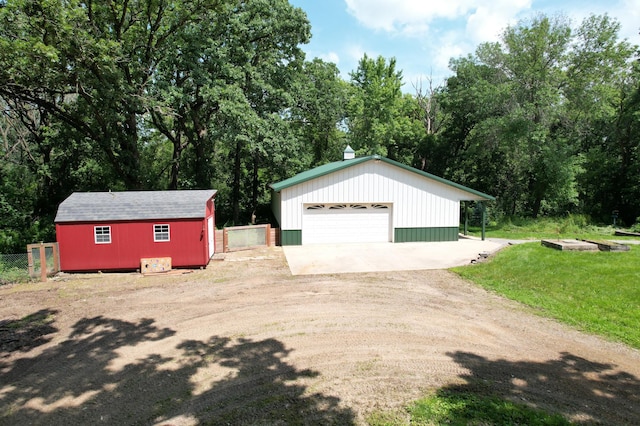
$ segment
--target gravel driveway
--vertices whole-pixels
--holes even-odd
[[[374,411],[393,411],[402,419],[405,405],[429,392],[447,387],[479,392],[493,392],[510,399],[562,414],[578,422],[609,424],[640,424],[640,352],[585,334],[532,314],[525,308],[476,287],[443,270],[330,275],[291,276],[281,248],[232,253],[223,261],[213,261],[207,269],[182,275],[143,277],[136,274],[101,274],[63,275],[50,283],[5,286],[0,289],[0,424],[148,424],[171,425],[213,424],[365,424],[367,416]]]

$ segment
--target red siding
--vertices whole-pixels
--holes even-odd
[[[208,262],[207,218],[213,214],[213,201],[208,201],[206,208],[206,215],[205,219],[181,220],[158,220],[135,222],[61,223],[56,224],[57,241],[59,242],[61,271],[120,270],[131,270],[140,269],[140,258],[163,257],[172,257],[172,267],[194,267],[205,266]],[[94,240],[94,226],[111,226],[111,244],[96,244]],[[154,224],[170,224],[170,242],[154,242]]]

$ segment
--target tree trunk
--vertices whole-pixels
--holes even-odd
[[[209,169],[208,171],[209,164],[207,160],[207,156],[205,143],[203,139],[198,138],[194,143],[194,147],[196,152],[195,165],[195,182],[197,187],[201,189],[208,189],[211,185],[209,178]]]
[[[180,167],[180,160],[182,148],[178,139],[177,143],[174,143],[171,166],[170,175],[169,190],[175,190],[178,188],[178,184]]]
[[[256,211],[258,205],[259,191],[259,178],[258,174],[259,168],[259,154],[254,152],[253,159],[252,182],[252,200],[251,211],[254,212]]]
[[[542,197],[540,194],[536,194],[533,205],[532,210],[532,218],[537,219],[539,215],[541,208]]]
[[[124,134],[120,146],[121,156],[114,159],[116,163],[121,162],[120,166],[121,176],[125,184],[127,189],[144,189],[141,178],[140,155],[138,145],[139,140],[137,126],[137,115],[134,111],[127,113],[126,125],[124,124],[123,132]],[[118,137],[119,132],[113,136]],[[118,171],[117,164],[114,165]]]
[[[241,165],[242,167],[241,158],[242,144],[241,140],[236,142],[233,174],[232,197],[232,219],[234,224],[239,224],[240,220],[240,200],[241,170]]]

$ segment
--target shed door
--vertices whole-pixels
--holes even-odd
[[[343,243],[370,242],[391,242],[391,204],[373,204],[349,203],[347,204],[327,204],[303,205],[302,244]]]

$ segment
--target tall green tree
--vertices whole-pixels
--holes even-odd
[[[623,223],[632,224],[640,214],[640,205],[637,190],[637,159],[638,139],[636,115],[639,110],[637,100],[638,82],[637,55],[637,47],[619,38],[620,24],[606,15],[587,17],[575,33],[565,93],[568,101],[571,124],[569,133],[579,145],[584,162],[584,171],[580,178],[580,192],[584,211],[603,221],[610,221],[613,210],[618,211]]]
[[[34,141],[50,150],[46,158],[59,158],[79,147],[88,154],[90,162],[103,170],[100,174],[102,189],[179,188],[209,187],[216,183],[230,187],[229,215],[238,220],[242,210],[253,211],[267,189],[260,170],[271,167],[281,170],[298,148],[287,130],[286,110],[294,105],[292,90],[304,58],[299,45],[308,41],[311,32],[305,14],[284,0],[240,2],[233,0],[208,0],[193,2],[158,0],[95,2],[72,2],[13,0],[0,9],[0,96],[25,122],[28,118],[26,111],[38,110],[38,126],[26,126]],[[87,189],[87,184],[74,185],[66,181],[67,191]],[[52,178],[61,182],[61,174],[53,173]],[[83,167],[81,161],[68,167]]]
[[[562,89],[565,82],[564,68],[567,64],[567,53],[571,38],[571,29],[567,20],[561,17],[538,16],[530,22],[508,28],[503,35],[503,54],[495,56],[490,53],[486,60],[490,62],[495,59],[497,64],[510,78],[512,98],[512,108],[507,118],[515,149],[520,148],[521,159],[526,165],[523,170],[526,175],[523,179],[524,186],[519,190],[525,195],[523,208],[534,217],[538,217],[545,201],[552,208],[562,207],[564,200],[575,201],[575,194],[570,191],[576,179],[573,161],[575,148],[559,131],[565,113],[562,107]]]
[[[3,214],[0,215],[0,234],[11,235],[9,239],[0,238],[5,243],[0,243],[0,251],[22,252],[26,244],[36,241],[50,241],[54,238],[53,219],[58,202],[68,194],[68,189],[80,183],[87,189],[94,189],[102,184],[104,176],[103,171],[91,157],[91,148],[81,141],[76,141],[76,135],[59,125],[42,109],[29,103],[13,102],[4,102],[0,97],[0,171],[1,181],[0,196]],[[65,150],[59,149],[60,144],[65,141]]]
[[[11,111],[5,103],[0,99],[0,209],[0,253],[11,253],[22,251],[33,236],[33,223],[31,219],[35,206],[34,200],[37,194],[36,188],[37,182],[33,177],[27,165],[30,161],[37,162],[38,160],[31,151],[31,145],[28,139],[29,133],[25,127]]]
[[[307,149],[311,156],[311,165],[317,165],[336,160],[340,158],[345,147],[345,133],[343,124],[346,116],[346,109],[350,93],[350,86],[340,78],[338,69],[335,64],[325,62],[320,59],[316,58],[309,62],[305,62],[300,78],[296,85],[297,101],[291,112],[293,122],[298,132],[298,136]]]
[[[427,113],[421,99],[402,93],[402,72],[396,69],[395,57],[388,60],[382,57],[374,59],[365,55],[360,61],[357,69],[351,73],[351,87],[350,100],[347,106],[348,141],[357,152],[363,154],[376,154],[419,167],[424,169],[424,153],[429,135],[432,116]]]
[[[451,154],[445,174],[485,191],[499,195],[499,209],[507,214],[522,214],[534,216],[544,213],[558,214],[580,208],[580,182],[585,168],[584,141],[599,131],[598,117],[606,116],[612,119],[610,101],[614,86],[603,84],[616,74],[625,75],[625,66],[632,51],[626,43],[617,41],[617,24],[607,17],[589,17],[574,33],[565,17],[538,16],[507,28],[498,43],[480,45],[475,56],[452,61],[454,72],[440,98],[447,118],[444,143],[440,152]]]
[[[300,145],[294,142],[286,121],[286,112],[295,105],[293,89],[305,57],[300,45],[308,42],[310,35],[310,25],[302,9],[292,7],[286,0],[257,0],[250,2],[239,2],[233,12],[225,41],[229,49],[229,58],[234,67],[235,84],[222,109],[222,122],[232,130],[223,134],[221,138],[227,146],[231,168],[230,178],[232,219],[234,223],[244,222],[241,217],[251,218],[267,192],[268,181],[263,178],[264,169],[286,170],[300,149]]]
[[[172,39],[190,23],[201,19],[201,11],[215,7],[217,2],[185,3],[149,0],[132,3],[124,1],[106,2],[71,2],[16,0],[7,3],[0,11],[0,67],[3,71],[0,87],[0,96],[15,101],[34,105],[57,121],[72,129],[78,138],[85,138],[104,154],[105,166],[111,167],[123,186],[130,188],[141,188],[144,182],[140,172],[140,134],[142,117],[150,107],[148,87],[153,83],[153,77],[162,58],[166,57]]]
[[[614,212],[618,217],[618,223],[630,225],[639,221],[640,213],[640,185],[638,179],[640,171],[640,71],[636,62],[633,71],[624,81],[619,81],[619,88],[615,96],[608,98],[606,107],[614,109],[615,113],[593,122],[593,132],[583,136],[583,155],[585,159],[585,171],[581,177],[580,184],[585,212],[603,221],[609,222]]]
[[[376,60],[365,55],[359,62],[357,69],[351,73],[351,82],[354,89],[348,109],[348,122],[350,137],[350,143],[355,150],[361,153],[371,154],[388,155],[387,146],[393,142],[393,125],[402,101],[402,72],[396,69],[396,61],[394,57],[388,61],[380,55]]]
[[[441,176],[444,171],[437,166],[446,164],[442,160],[442,145],[440,139],[443,129],[444,117],[442,113],[441,102],[441,97],[442,87],[434,87],[432,77],[429,77],[427,81],[428,85],[425,90],[421,80],[414,85],[417,108],[412,115],[414,117],[421,122],[425,133],[423,137],[418,137],[413,160],[413,166],[421,170],[425,170],[430,169]]]

